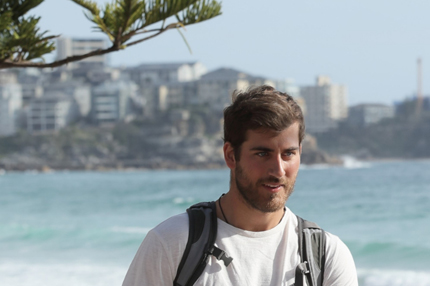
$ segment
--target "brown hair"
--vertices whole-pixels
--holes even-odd
[[[305,134],[305,126],[302,112],[299,106],[290,95],[276,90],[272,86],[263,85],[251,88],[245,91],[235,91],[232,96],[234,102],[224,110],[224,142],[229,142],[233,147],[236,160],[240,160],[240,148],[242,144],[246,139],[246,132],[249,130],[255,130],[261,128],[266,128],[278,132],[280,132],[295,122],[299,122],[299,143],[301,143]]]

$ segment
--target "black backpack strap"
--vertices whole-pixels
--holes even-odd
[[[298,222],[298,246],[301,259],[301,263],[297,266],[295,276],[295,286],[302,286],[306,285],[313,286],[322,286],[324,274],[325,260],[325,250],[326,238],[324,230],[320,228],[317,224],[305,220],[297,216]],[[305,279],[307,282],[305,285]]]
[[[189,234],[187,244],[182,258],[178,268],[177,274],[173,283],[174,286],[192,286],[200,276],[206,266],[209,255],[213,255],[219,260],[223,260],[225,265],[228,266],[232,260],[225,252],[214,245],[217,233],[217,223],[216,206],[215,202],[205,202],[196,204],[187,209],[189,220]]]

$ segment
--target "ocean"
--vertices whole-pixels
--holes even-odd
[[[120,285],[131,261],[146,233],[153,227],[168,217],[184,211],[189,205],[201,201],[215,200],[228,189],[229,170],[215,170],[180,171],[166,170],[149,171],[65,172],[40,173],[34,172],[0,174],[0,285],[5,286],[72,286]],[[326,166],[302,167],[296,182],[295,191],[287,203],[288,207],[304,218],[316,222],[326,230],[339,236],[348,246],[353,254],[358,271],[360,286],[410,286],[430,285],[430,161],[397,161],[364,163],[352,161],[345,166]]]

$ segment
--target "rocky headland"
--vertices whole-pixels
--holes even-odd
[[[207,136],[197,133],[184,136],[171,128],[143,128],[124,123],[111,127],[102,128],[77,126],[65,128],[58,132],[34,135],[25,132],[21,132],[13,136],[0,138],[0,169],[8,171],[17,171],[36,170],[40,171],[59,170],[98,170],[121,169],[198,169],[221,168],[225,167],[222,150],[223,143],[221,134],[214,134]],[[302,164],[342,164],[341,160],[318,149],[315,138],[308,135],[303,143]]]

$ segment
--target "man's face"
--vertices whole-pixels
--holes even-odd
[[[236,188],[243,198],[245,202],[253,208],[265,212],[274,212],[282,209],[293,190],[300,163],[300,157],[301,147],[299,143],[299,126],[297,122],[279,133],[267,129],[251,130],[247,130],[247,140],[241,145],[240,161],[235,161],[235,166],[232,170],[232,188]]]

